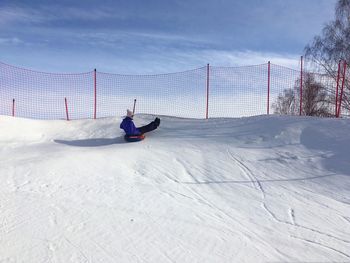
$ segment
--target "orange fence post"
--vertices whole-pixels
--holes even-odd
[[[68,107],[67,103],[67,99],[65,97],[65,104],[66,114],[66,118],[68,122],[69,120]]]
[[[343,75],[342,84],[340,96],[339,100],[338,111],[337,115],[338,119],[340,117],[341,109],[342,100],[344,87],[344,84],[346,76],[346,69],[347,65],[346,61],[344,61],[343,68]]]
[[[97,86],[96,73],[96,69],[94,69],[94,119],[96,119],[97,111]]]
[[[209,101],[209,64],[207,64],[207,74],[206,89],[206,119],[208,119],[208,115]]]
[[[133,112],[134,115],[135,113],[135,109],[136,103],[136,99],[134,99]]]
[[[301,66],[300,81],[300,112],[299,114],[301,117],[302,113],[302,105],[303,99],[302,101],[303,91],[303,56],[301,56]]]
[[[14,118],[15,114],[15,99],[13,99],[12,104],[12,115]]]
[[[337,114],[338,108],[338,90],[339,86],[340,74],[340,69],[341,61],[339,61],[338,66],[337,82],[336,85],[335,104],[335,117],[338,118],[338,112]]]
[[[270,61],[268,61],[268,90],[267,94],[268,92],[267,97],[267,115],[269,115],[270,103]]]

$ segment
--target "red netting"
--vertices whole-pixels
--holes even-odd
[[[267,113],[268,69],[267,63],[263,65],[239,67],[210,67],[209,82],[210,89],[209,98],[209,117],[232,117],[249,116],[265,114]]]
[[[19,68],[0,63],[0,114],[5,115],[12,115],[13,99],[15,100],[15,116],[28,118],[47,119],[62,119],[66,118],[65,105],[65,97],[67,98],[69,113],[71,119],[88,118],[92,116],[93,104],[93,73],[69,74],[57,74],[38,72]]]
[[[78,74],[57,74],[38,72],[11,66],[0,62],[0,115],[11,115],[14,107],[14,116],[42,119],[66,119],[65,97],[66,98],[70,119],[93,118],[96,112],[96,117],[119,116],[124,115],[127,108],[132,109],[134,100],[137,99],[136,108],[136,113],[142,113],[193,118],[206,118],[208,100],[208,117],[236,117],[257,115],[278,112],[277,108],[280,96],[290,95],[293,101],[285,114],[300,114],[300,85],[301,71],[267,63],[262,65],[239,67],[205,67],[177,73],[153,75],[126,75],[103,73],[94,71]],[[326,88],[327,96],[327,106],[334,116],[335,112],[336,90],[336,72],[332,75],[310,73],[306,71],[303,74],[303,86],[305,79],[311,79],[315,82],[320,83]],[[349,99],[349,91],[346,77],[344,89],[341,114],[350,114],[347,105]],[[305,114],[303,105],[302,113]],[[209,91],[207,98],[207,87]]]
[[[303,72],[286,68],[284,67],[271,64],[271,77],[273,80],[271,84],[272,87],[271,92],[272,101],[275,101],[272,105],[273,109],[276,110],[275,106],[278,99],[278,96],[282,94],[286,96],[283,92],[287,90],[291,91],[293,101],[290,107],[288,114],[300,115],[329,116],[335,115],[335,105],[336,81],[335,77],[336,73],[332,74],[313,73],[304,69]],[[301,84],[301,78],[302,80],[302,87]]]
[[[202,118],[205,116],[206,98],[205,88],[206,82],[206,67],[178,73],[155,75],[122,75],[102,73],[97,72],[97,116],[101,116],[120,115],[124,114],[127,108],[132,109],[134,99],[137,99],[136,108],[136,113],[142,113],[157,114],[182,117],[197,118]]]

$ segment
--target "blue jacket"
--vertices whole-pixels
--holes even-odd
[[[132,119],[129,117],[125,117],[120,125],[120,128],[124,130],[127,136],[128,135],[138,135],[142,134],[140,132],[135,126]]]

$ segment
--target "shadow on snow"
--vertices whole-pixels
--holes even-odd
[[[126,143],[123,137],[117,137],[115,138],[95,138],[91,139],[73,140],[69,140],[71,141],[65,140],[54,140],[54,142],[71,146],[80,147],[97,147],[110,145],[117,144],[122,144]]]

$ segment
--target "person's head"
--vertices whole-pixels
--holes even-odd
[[[133,118],[134,115],[133,112],[128,109],[127,110],[127,117]]]

